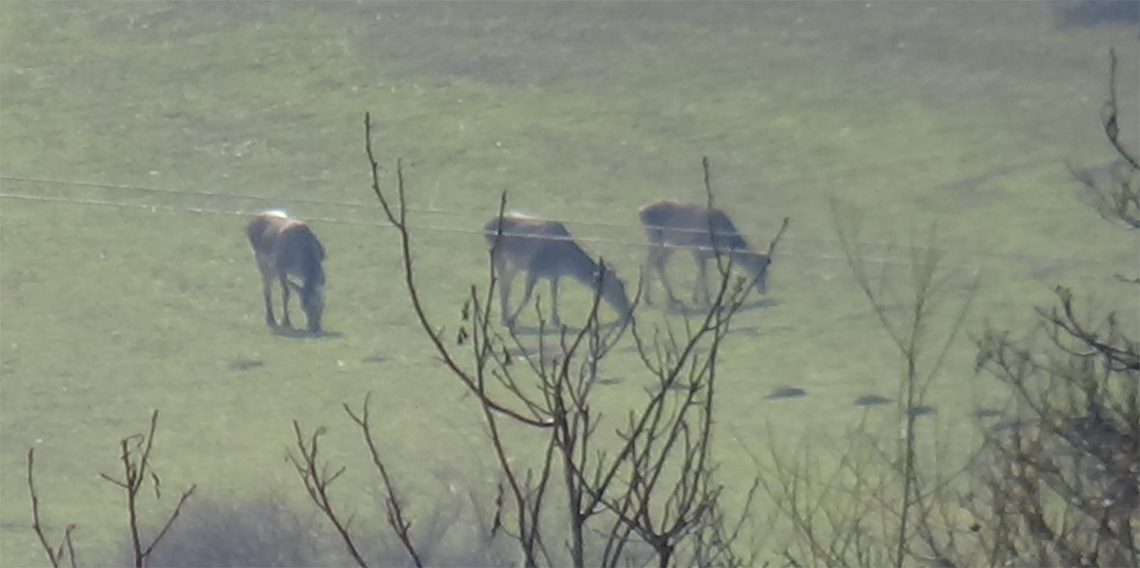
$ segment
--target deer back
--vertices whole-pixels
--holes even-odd
[[[703,248],[715,246],[724,250],[752,250],[748,244],[739,233],[735,226],[725,213],[717,209],[710,209],[702,205],[684,203],[669,199],[652,203],[639,210],[639,217],[652,243],[677,246]]]
[[[506,215],[500,220],[497,216],[484,225],[484,235],[489,245],[493,247],[495,256],[502,261],[509,262],[530,269],[538,265],[541,269],[557,262],[575,249],[580,250],[570,233],[561,222],[544,220],[516,215]]]

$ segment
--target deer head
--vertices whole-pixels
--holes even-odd
[[[743,266],[753,275],[754,279],[753,285],[759,294],[766,294],[768,272],[776,245],[786,230],[790,221],[790,217],[785,217],[777,234],[771,242],[766,252],[746,255],[741,257],[740,262],[746,266]]]
[[[619,313],[622,323],[628,322],[632,315],[632,308],[626,290],[624,281],[613,271],[608,266],[602,265],[600,270],[594,274],[595,281],[599,283],[599,296]]]
[[[295,290],[301,300],[302,308],[306,315],[308,324],[308,329],[310,332],[317,333],[321,332],[321,320],[324,308],[324,291],[322,285],[314,284],[309,284],[305,286],[301,286],[291,281],[287,280],[288,284]]]

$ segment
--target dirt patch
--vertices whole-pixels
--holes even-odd
[[[264,361],[260,360],[239,358],[229,361],[228,368],[232,370],[243,371],[264,366]]]

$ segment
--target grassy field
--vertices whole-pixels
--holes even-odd
[[[246,498],[282,494],[301,502],[303,493],[283,455],[292,438],[291,420],[329,427],[327,455],[350,468],[347,481],[372,490],[364,448],[340,407],[373,391],[379,436],[411,498],[429,501],[446,486],[485,492],[491,465],[475,404],[434,358],[404,293],[395,233],[379,221],[362,149],[364,112],[377,122],[376,148],[389,177],[396,157],[405,159],[420,280],[437,324],[453,326],[469,284],[486,279],[486,250],[478,230],[507,190],[512,207],[567,222],[589,251],[604,255],[632,282],[643,250],[636,208],[658,198],[702,199],[700,156],[711,158],[717,199],[756,244],[766,243],[785,215],[794,219],[773,268],[769,308],[743,313],[721,359],[725,481],[744,485],[755,470],[739,444],[755,449],[802,437],[833,444],[867,412],[890,416],[894,407],[866,409],[851,403],[862,394],[893,395],[899,371],[888,342],[852,279],[837,241],[829,200],[839,198],[864,212],[863,240],[873,260],[905,260],[905,251],[888,251],[936,223],[947,266],[959,270],[945,305],[960,305],[974,270],[983,275],[966,330],[978,334],[985,321],[1021,330],[1059,282],[1098,299],[1091,309],[1117,308],[1136,329],[1138,299],[1110,276],[1138,268],[1137,238],[1107,224],[1081,202],[1061,160],[1090,165],[1111,158],[1098,123],[1110,45],[1118,49],[1126,137],[1135,143],[1138,44],[1135,24],[1071,25],[1047,2],[117,2],[75,3],[6,0],[0,4],[0,368],[0,563],[8,567],[45,564],[30,529],[23,464],[27,448],[35,447],[46,522],[53,531],[77,521],[77,540],[89,563],[112,550],[122,536],[121,496],[97,474],[116,472],[117,440],[144,427],[151,409],[161,409],[156,465],[163,476],[165,511],[175,489],[197,482],[202,493]],[[263,324],[258,276],[242,231],[245,213],[278,205],[311,222],[329,252],[327,338],[298,339],[275,335]],[[973,408],[1004,396],[987,376],[973,376],[970,338],[962,335],[927,403],[939,408],[928,420],[946,433],[968,428]],[[614,380],[601,405],[615,417],[640,403],[647,381],[633,352],[619,349],[603,371]],[[589,293],[566,285],[564,317],[584,315]],[[781,385],[805,388],[808,396],[787,401],[765,398]],[[689,285],[688,258],[679,256],[673,273]],[[666,318],[659,309],[642,308],[646,323]]]

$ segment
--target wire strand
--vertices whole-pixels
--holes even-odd
[[[177,206],[121,202],[96,199],[79,199],[63,197],[5,193],[0,193],[0,198],[21,200],[35,202],[60,203],[78,205],[157,211],[234,216],[251,216],[261,212],[239,209],[216,209],[204,207],[181,207]],[[645,248],[647,243],[595,237],[573,237],[538,235],[530,233],[502,233],[506,236],[525,236],[529,238],[547,240],[568,240],[576,242],[600,243],[637,248]],[[339,224],[346,224],[386,228],[395,228],[388,223],[328,217],[306,217],[306,221]],[[413,231],[422,231],[485,236],[483,230],[427,225],[414,225],[410,227]],[[847,263],[847,257],[799,252],[792,252],[785,249],[780,256],[786,256]],[[885,258],[862,258],[863,261],[878,264],[909,265],[910,261]],[[978,271],[982,265],[952,264],[942,264],[946,268]],[[666,244],[666,248],[683,249],[690,250],[697,247]],[[1081,279],[1093,280],[1112,279],[1095,277],[1081,276]],[[1000,267],[1009,267],[1010,263],[1002,263]],[[1026,257],[1019,260],[1033,259],[1035,257]],[[1107,266],[1115,263],[1103,262]],[[986,266],[987,270],[994,267]]]
[[[375,205],[367,203],[329,201],[303,198],[290,198],[283,200],[261,195],[162,188],[97,182],[62,180],[33,177],[0,175],[0,180],[33,183],[136,191],[160,194],[193,196],[230,199],[241,199],[268,202],[286,202],[366,210],[372,210]],[[1029,260],[1050,261],[1060,263],[1104,265],[1113,264],[1112,260],[1030,255],[976,249],[943,242],[936,249],[946,252],[951,252],[978,257],[987,257],[998,260]],[[476,214],[470,210],[465,211],[417,207],[407,207],[408,212],[474,219]],[[642,227],[576,219],[551,219],[575,225],[632,231]],[[810,244],[839,245],[841,241],[792,236],[787,237],[788,242]],[[864,241],[853,243],[863,247],[874,247],[884,249],[900,248],[896,244]],[[577,238],[597,242],[616,242],[624,244],[644,244],[625,241],[608,241],[604,239]],[[671,229],[677,232],[706,233],[704,229]],[[751,240],[760,240],[761,236],[755,233],[740,233]],[[309,216],[313,220],[320,220]]]

